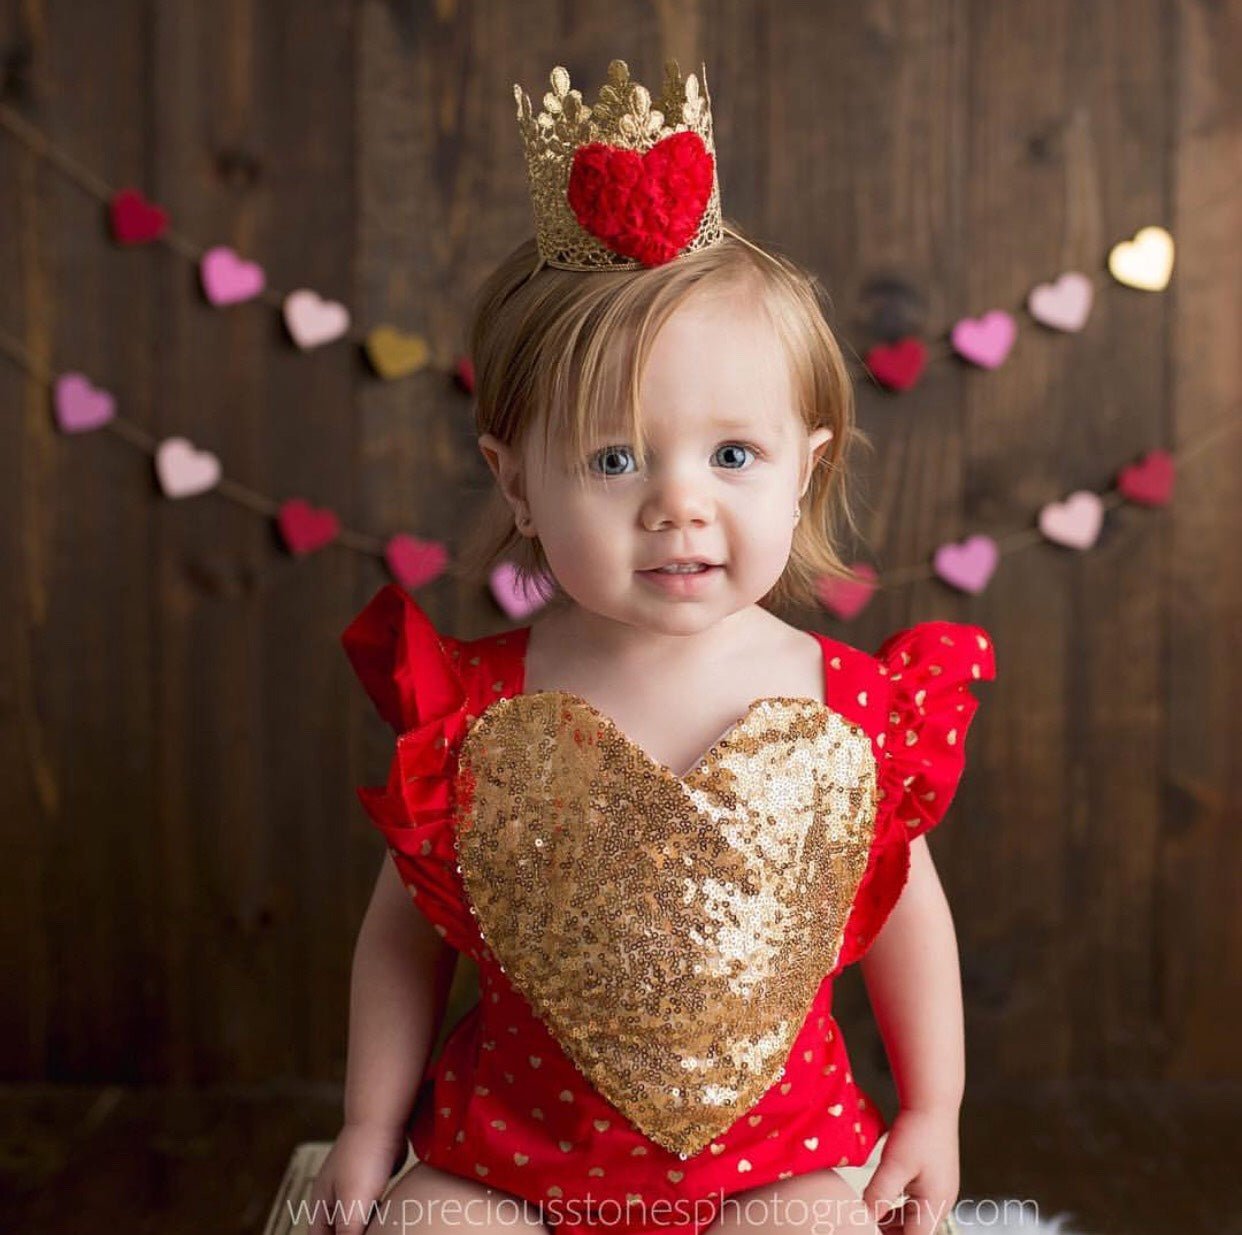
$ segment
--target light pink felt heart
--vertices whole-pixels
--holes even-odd
[[[295,556],[305,555],[327,546],[338,537],[340,529],[339,517],[332,510],[324,508],[316,508],[303,499],[295,498],[283,502],[277,513],[277,524],[287,548]]]
[[[289,294],[283,302],[283,316],[290,335],[299,348],[308,350],[340,338],[349,330],[350,316],[346,306],[337,302],[325,300],[312,290],[300,289]]]
[[[1093,285],[1091,279],[1083,273],[1071,271],[1064,273],[1053,283],[1039,284],[1029,293],[1027,307],[1032,317],[1042,324],[1065,332],[1076,332],[1082,329],[1090,313],[1093,301]]]
[[[67,434],[95,430],[115,418],[115,398],[107,391],[93,386],[85,376],[76,372],[67,372],[57,378],[54,389],[54,413],[59,428]]]
[[[1014,317],[1004,310],[992,310],[979,319],[966,318],[959,320],[951,330],[951,342],[954,349],[967,360],[982,367],[995,369],[1004,362],[1016,338],[1017,326]]]
[[[854,579],[822,578],[816,583],[816,593],[822,605],[841,619],[848,621],[858,615],[870,601],[877,587],[878,577],[873,567],[864,561],[851,564]]]
[[[425,541],[404,533],[398,533],[388,539],[384,552],[385,562],[394,579],[407,590],[411,591],[430,582],[442,574],[447,564],[448,556],[446,548],[441,542]]]
[[[156,449],[155,466],[160,485],[166,497],[181,498],[196,495],[211,489],[218,483],[221,475],[221,468],[218,458],[208,451],[196,449],[186,438],[177,436],[163,440]]]
[[[1096,541],[1102,526],[1104,511],[1099,495],[1087,490],[1074,491],[1064,502],[1046,504],[1038,514],[1038,526],[1044,536],[1055,543],[1081,550],[1089,549]]]
[[[499,606],[512,619],[519,620],[543,608],[551,597],[553,590],[551,583],[545,577],[533,579],[526,587],[519,581],[515,565],[505,560],[492,570],[490,577],[490,589]]]
[[[256,263],[244,261],[228,246],[216,246],[205,253],[200,264],[200,277],[205,295],[212,304],[218,306],[236,303],[250,299],[260,294],[264,289],[266,280],[263,268]]]
[[[983,534],[976,534],[959,543],[946,543],[936,550],[933,561],[934,574],[951,585],[972,594],[978,594],[985,588],[998,563],[999,557],[998,547],[993,539]]]

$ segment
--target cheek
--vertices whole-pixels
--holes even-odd
[[[544,494],[542,500],[544,524],[551,531],[542,538],[545,544],[562,551],[594,558],[602,557],[619,547],[617,532],[628,518],[624,504],[613,497],[565,486],[556,492]]]

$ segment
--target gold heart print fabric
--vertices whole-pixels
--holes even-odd
[[[578,695],[542,690],[497,700],[479,717],[462,742],[459,760],[458,870],[481,933],[495,958],[577,1068],[641,1132],[668,1150],[690,1157],[752,1107],[777,1080],[819,985],[835,964],[854,897],[865,870],[875,827],[877,768],[866,731],[815,700],[783,697],[757,699],[684,778],[652,760],[611,722]]]

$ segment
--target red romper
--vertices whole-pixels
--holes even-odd
[[[533,970],[527,963],[556,921],[540,919],[513,875],[528,853],[530,815],[496,813],[497,787],[483,782],[506,775],[526,803],[551,759],[596,765],[626,748],[650,802],[681,792],[724,821],[680,858],[737,859],[742,840],[721,852],[718,833],[736,821],[736,798],[717,767],[713,786],[693,783],[709,756],[684,781],[647,759],[583,699],[556,691],[524,695],[524,657],[530,626],[470,641],[441,635],[409,594],[391,583],[378,592],[341,635],[349,660],[378,710],[399,736],[387,784],[357,790],[415,903],[446,942],[478,963],[481,999],[456,1025],[420,1085],[407,1133],[419,1160],[525,1200],[558,1235],[582,1235],[599,1227],[630,1232],[702,1232],[715,1220],[725,1197],[806,1172],[864,1163],[887,1124],[854,1080],[844,1041],[831,1013],[833,978],[868,949],[892,909],[908,876],[909,844],[943,818],[964,770],[964,740],[978,703],[969,686],[996,674],[992,640],[978,625],[927,621],[892,635],[873,656],[813,631],[823,650],[824,702],[783,700],[774,714],[762,699],[708,752],[721,762],[756,758],[774,730],[748,734],[763,715],[810,737],[785,743],[752,794],[771,793],[786,769],[795,779],[808,751],[850,756],[858,778],[851,794],[817,785],[814,767],[802,779],[815,793],[834,791],[833,812],[849,826],[822,850],[853,891],[837,919],[809,916],[798,921],[840,923],[801,962],[802,986],[768,985],[749,1022],[736,1016],[736,981],[705,988],[722,996],[698,1007],[716,1040],[763,1020],[767,1007],[794,997],[799,1015],[752,1039],[742,1065],[713,1049],[697,1058],[719,1083],[694,1089],[647,1084],[667,1076],[669,1042],[643,1028],[642,1017],[591,1019],[611,998],[610,978],[633,967],[613,955],[600,975],[575,952],[595,927],[584,915]],[[657,878],[631,813],[633,848],[611,872],[637,871],[640,879],[611,905],[605,932],[641,900],[652,913],[667,910],[644,892]],[[822,912],[804,878],[783,909]],[[501,828],[464,850],[466,815]],[[559,999],[556,966],[562,954],[581,998]],[[508,886],[508,900],[492,901],[483,883],[467,881],[489,871]],[[528,766],[513,740],[515,722],[531,725]],[[505,939],[506,924],[534,921],[537,933]],[[759,933],[733,957],[746,963],[768,936]],[[555,822],[532,842],[541,846],[567,833]],[[489,749],[506,743],[508,762],[488,765]],[[780,1053],[755,1066],[761,1039]],[[596,861],[577,854],[579,884]],[[557,901],[575,894],[563,871]],[[692,1067],[685,1045],[673,1065]],[[849,866],[847,832],[859,853]],[[671,973],[667,946],[658,973]],[[696,989],[688,971],[678,991]],[[462,742],[486,714],[473,743]],[[469,776],[461,768],[473,748]]]

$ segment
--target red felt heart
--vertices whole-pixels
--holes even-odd
[[[1138,463],[1123,468],[1118,477],[1117,488],[1128,501],[1150,506],[1162,506],[1170,500],[1174,482],[1174,466],[1172,458],[1166,450],[1152,450]]]
[[[459,388],[468,394],[472,394],[475,386],[475,372],[472,360],[467,356],[460,356],[456,363],[454,375]]]
[[[696,233],[710,197],[714,179],[714,159],[697,133],[682,130],[663,139],[643,154],[598,142],[585,144],[576,150],[567,191],[568,202],[580,225],[612,251],[650,266],[663,264],[674,258]]]
[[[281,505],[277,518],[279,529],[289,551],[296,555],[307,554],[323,547],[335,540],[340,530],[337,514],[328,509],[316,509],[303,499],[290,499]]]
[[[117,192],[110,201],[110,223],[114,239],[123,244],[141,244],[159,239],[165,232],[168,222],[168,215],[162,208],[149,202],[138,190],[127,188]]]
[[[892,344],[875,345],[867,352],[864,359],[867,368],[881,384],[892,390],[903,391],[910,389],[917,381],[925,366],[927,358],[926,347],[919,338],[909,337]]]

